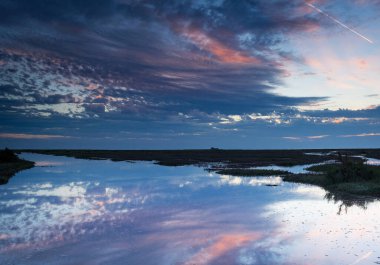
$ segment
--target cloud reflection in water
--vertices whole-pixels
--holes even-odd
[[[108,187],[100,187],[98,182],[71,182],[64,185],[54,185],[50,183],[45,183],[33,185],[17,191],[13,191],[13,195],[25,197],[29,199],[16,199],[8,201],[1,201],[0,204],[2,214],[0,232],[2,236],[2,252],[7,250],[28,247],[32,245],[45,245],[51,242],[69,240],[85,234],[98,232],[105,223],[118,220],[124,218],[127,213],[137,208],[146,201],[148,197],[137,193],[127,193],[121,189]]]

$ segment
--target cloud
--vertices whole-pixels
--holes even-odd
[[[220,117],[220,122],[218,123],[223,124],[232,124],[237,123],[243,120],[243,118],[239,115],[228,115],[225,117]]]
[[[338,136],[341,137],[346,138],[355,137],[365,137],[380,136],[380,133],[361,133],[359,134],[343,135]]]
[[[340,117],[335,117],[333,118],[324,118],[320,121],[323,123],[328,123],[339,124],[345,122],[360,121],[364,121],[370,119],[361,117],[363,118],[357,117],[359,118]]]
[[[247,113],[231,115],[218,115],[217,118],[220,124],[226,124],[247,123],[245,124],[262,122],[277,125],[284,125],[295,124],[301,122],[305,122],[319,124],[332,124],[355,123],[374,121],[378,119],[369,114],[373,110],[363,111],[325,111],[327,110],[319,111],[314,111],[308,112],[300,111],[295,108],[287,108],[289,109],[284,109],[280,112],[274,111],[267,113]],[[347,115],[347,117],[339,116],[343,114]],[[362,117],[349,117],[352,116],[361,116]]]
[[[302,139],[315,140],[322,139],[330,136],[328,135],[315,135],[311,136],[286,136],[281,138],[288,140],[300,141],[304,140]]]
[[[183,35],[188,38],[201,49],[203,49],[215,56],[218,60],[224,63],[245,64],[259,64],[260,60],[241,51],[232,49],[228,47],[222,43],[216,40],[211,38],[204,33],[198,30],[185,30]]]
[[[97,1],[97,5],[89,1],[54,2],[17,0],[11,3],[5,2],[1,4],[2,21],[6,27],[1,28],[0,46],[1,50],[0,58],[5,66],[4,71],[15,71],[13,77],[2,72],[3,78],[0,82],[8,86],[12,85],[11,94],[19,94],[10,105],[72,103],[80,105],[86,100],[86,108],[89,115],[100,107],[88,105],[103,103],[110,112],[152,113],[152,110],[162,113],[176,111],[179,105],[183,109],[230,114],[238,110],[248,111],[263,110],[306,104],[320,98],[295,98],[276,95],[270,92],[274,86],[279,85],[284,71],[280,63],[284,57],[291,58],[290,54],[278,48],[278,44],[285,41],[283,37],[284,32],[303,31],[311,24],[319,24],[314,19],[295,12],[302,2],[289,3],[285,1],[266,2],[230,1],[195,3],[179,1],[164,2],[156,1],[148,5],[139,2],[121,1]],[[118,88],[125,88],[118,97],[112,95],[120,92]],[[134,89],[140,91],[140,95],[131,95]],[[22,19],[14,20],[15,15]],[[41,30],[35,31],[36,26]]]
[[[298,141],[302,139],[300,137],[290,136],[286,136],[281,138],[284,138],[282,139],[290,140],[294,140]]]
[[[328,137],[330,135],[318,135],[314,136],[307,136],[308,139],[320,139]]]
[[[82,101],[78,98],[77,98],[71,94],[53,94],[45,96],[41,96],[40,94],[34,94],[34,100],[40,104],[52,104],[71,103],[79,103]]]
[[[39,134],[30,134],[12,133],[0,133],[0,138],[13,139],[53,139],[68,138],[72,138],[69,136],[57,135]]]

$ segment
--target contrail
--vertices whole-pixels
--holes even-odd
[[[364,36],[358,32],[351,28],[341,22],[323,11],[317,7],[310,3],[305,2],[305,4],[312,8],[318,12],[322,14],[335,22],[341,26],[355,34],[361,38],[372,44],[374,44],[374,42],[368,38]]]

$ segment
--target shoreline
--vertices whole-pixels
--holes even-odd
[[[7,184],[10,178],[11,178],[19,172],[23,170],[29,169],[34,167],[35,163],[31,161],[20,159],[19,161],[15,162],[4,163],[0,163],[0,185],[2,185]]]
[[[11,150],[7,148],[3,149],[5,150],[0,150],[0,185],[2,185],[8,183],[9,179],[14,176],[14,175],[20,171],[34,167],[35,163],[31,161],[29,161],[19,158],[17,154]]]
[[[113,161],[150,161],[162,166],[176,166],[193,165],[202,167],[207,171],[211,171],[220,174],[243,177],[258,176],[271,176],[276,175],[282,177],[283,181],[289,182],[315,185],[324,188],[326,191],[334,193],[347,193],[347,195],[372,196],[380,198],[380,166],[368,165],[362,166],[366,171],[370,170],[373,175],[373,179],[358,179],[347,181],[331,181],[331,166],[337,173],[340,169],[338,164],[332,164],[329,166],[315,166],[308,169],[309,173],[292,173],[285,170],[255,169],[254,167],[277,165],[275,166],[285,166],[305,165],[319,163],[323,163],[330,160],[337,160],[341,153],[350,158],[353,164],[363,164],[364,159],[356,156],[367,155],[376,158],[380,158],[380,149],[318,149],[318,156],[311,152],[315,150],[226,150],[218,149],[196,150],[140,150],[136,151],[126,150],[117,150],[113,151],[107,150],[30,150],[16,150],[17,153],[22,152],[62,156],[93,160],[102,159],[109,159]],[[32,167],[26,160],[26,164],[21,163],[15,172]]]

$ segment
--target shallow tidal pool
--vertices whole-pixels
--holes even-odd
[[[36,167],[19,173],[10,180],[8,184],[0,186],[0,264],[116,264],[315,264],[380,264],[380,202],[374,201],[348,207],[341,202],[326,199],[326,193],[323,189],[313,186],[282,182],[281,177],[235,177],[206,172],[202,168],[193,166],[175,167],[166,167],[144,162],[131,163],[102,160],[88,160],[32,154],[21,154],[23,158],[37,162]]]

